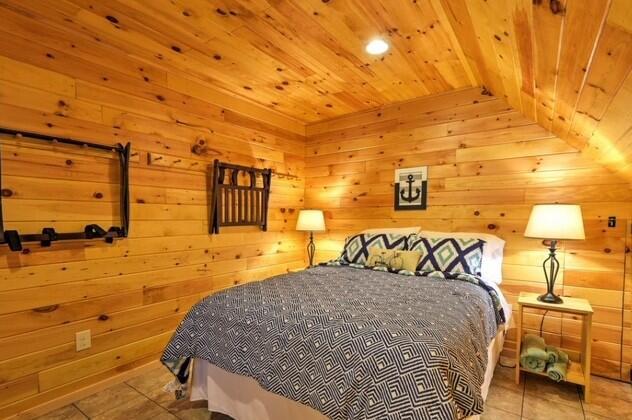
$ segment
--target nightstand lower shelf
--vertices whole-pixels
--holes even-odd
[[[561,382],[566,382],[584,386],[586,382],[584,373],[582,367],[580,363],[571,361],[567,371],[567,376],[565,380]],[[546,372],[535,372],[525,368],[520,367],[520,372],[526,372],[532,374],[541,376],[548,377]]]

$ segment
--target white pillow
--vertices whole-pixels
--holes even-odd
[[[405,235],[418,234],[420,227],[406,227],[404,228],[376,228],[363,230],[363,231],[359,233],[368,234],[378,234],[382,233],[389,234],[398,234]]]
[[[503,252],[505,241],[494,235],[483,233],[451,232],[442,232],[419,230],[418,235],[426,237],[434,237],[477,238],[485,241],[483,248],[483,256],[481,268],[481,275],[484,280],[499,284],[502,282],[502,268]]]

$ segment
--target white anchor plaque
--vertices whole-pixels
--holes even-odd
[[[395,210],[425,210],[427,202],[427,180],[428,166],[398,169],[395,170],[394,197],[394,206]]]

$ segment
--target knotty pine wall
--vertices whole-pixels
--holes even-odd
[[[172,74],[123,54],[102,57],[118,69],[37,44],[20,45],[20,38],[0,41],[0,127],[78,138],[105,144],[131,141],[133,157],[131,168],[131,225],[129,238],[108,246],[102,241],[59,242],[46,249],[30,242],[20,254],[0,246],[0,419],[157,359],[173,331],[190,306],[210,292],[237,284],[262,279],[304,265],[304,235],[294,231],[298,209],[304,205],[304,126],[270,111],[226,96],[195,80]],[[97,223],[106,228],[118,222],[118,162],[113,155],[59,145],[52,148],[40,142],[4,137],[0,140],[2,151],[2,181],[5,228],[33,234],[50,225],[60,231],[82,230],[87,223]],[[273,176],[268,233],[253,227],[222,228],[220,235],[208,235],[206,166],[215,158],[246,165],[271,168],[286,176]],[[75,352],[75,332],[88,329],[92,331],[92,349]],[[209,143],[208,153],[200,157],[191,153],[191,146],[201,137]]]
[[[306,207],[325,208],[328,233],[317,235],[317,258],[321,260],[338,256],[346,236],[367,228],[420,226],[428,230],[484,232],[494,234],[506,240],[502,289],[510,302],[514,304],[520,291],[542,292],[545,286],[541,265],[547,253],[540,241],[522,236],[533,203],[568,202],[582,204],[587,240],[562,243],[559,255],[562,267],[557,284],[562,295],[588,298],[595,308],[593,336],[593,369],[596,374],[629,380],[631,345],[628,332],[622,349],[622,333],[626,230],[631,214],[632,191],[626,182],[580,154],[566,143],[510,108],[505,101],[481,93],[480,89],[467,89],[309,125],[306,161]],[[393,211],[393,190],[394,168],[429,165],[428,209],[424,211]],[[547,342],[572,350],[579,349],[580,324],[572,317],[549,313],[543,323]],[[539,330],[540,313],[529,313],[526,317],[527,328]],[[504,355],[513,356],[515,338],[513,329],[507,338]],[[625,308],[626,329],[630,327],[631,310],[629,301]],[[617,227],[607,228],[607,216],[617,216]]]
[[[624,290],[624,307],[622,347],[622,379],[632,381],[632,372],[630,369],[632,366],[632,252],[629,251],[632,244],[632,220],[629,220],[627,229],[626,252]]]

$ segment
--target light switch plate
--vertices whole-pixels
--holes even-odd
[[[91,330],[85,330],[76,333],[76,351],[82,351],[91,348]]]

